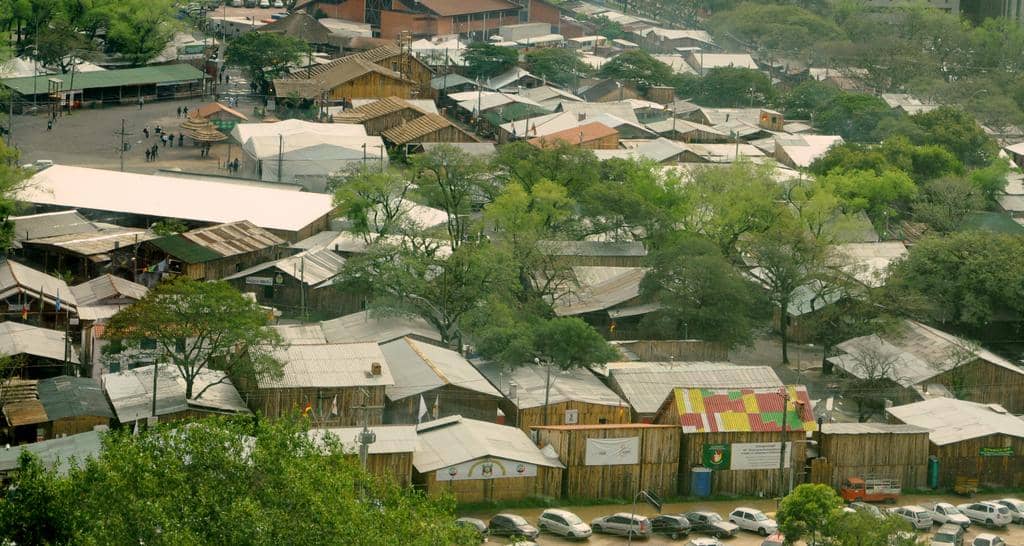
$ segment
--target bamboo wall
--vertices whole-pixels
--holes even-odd
[[[92,431],[95,426],[100,425],[110,425],[112,418],[101,416],[76,416],[54,421],[49,424],[48,429],[47,439],[59,438],[63,435],[72,435]]]
[[[981,486],[986,487],[1015,488],[1024,487],[1024,439],[1000,434],[967,440],[943,446],[930,445],[930,453],[939,458],[940,487],[953,487],[957,476],[961,476],[978,479]],[[989,448],[1009,447],[1013,449],[1013,456],[1005,457],[983,457],[979,455],[982,447]]]
[[[682,495],[689,495],[691,482],[691,469],[702,465],[703,445],[708,444],[780,442],[781,432],[726,432],[724,433],[702,433],[682,434],[682,444],[679,467],[679,490]],[[712,495],[774,495],[779,493],[779,470],[774,468],[765,470],[731,470],[713,471],[712,476]],[[794,466],[794,485],[802,483],[803,466],[806,460],[806,443],[793,444],[792,462]],[[788,432],[788,441],[801,442],[805,440],[805,432],[800,430]],[[788,486],[789,468],[786,468],[785,478]]]
[[[672,360],[677,361],[699,361],[722,362],[728,360],[728,349],[724,344],[697,340],[643,340],[626,342],[621,344],[624,348],[628,349],[638,356],[640,361],[665,362]]]
[[[392,478],[404,487],[411,483],[412,475],[412,468],[413,452],[401,453],[373,454],[368,455],[367,462],[367,469],[370,474],[381,476],[388,476]]]
[[[961,399],[987,404],[996,403],[1001,405],[1011,413],[1016,414],[1024,413],[1024,373],[1004,368],[979,359],[972,363],[963,365],[959,369],[948,371],[929,381],[942,383],[952,390],[954,385],[959,384],[963,385],[964,394]]]
[[[311,417],[318,427],[350,427],[363,425],[363,412],[357,408],[363,405],[364,399],[361,389],[369,392],[371,397],[364,402],[369,406],[384,406],[384,386],[368,386],[366,387],[288,388],[257,389],[243,394],[250,408],[269,418],[280,418],[294,411],[301,411],[309,402],[313,406]],[[372,425],[382,424],[382,410],[366,410],[367,424]],[[330,415],[332,404],[336,395],[339,415]]]
[[[565,467],[559,489],[560,497],[584,499],[611,498],[631,499],[639,488],[648,488],[662,496],[676,496],[679,468],[680,428],[676,426],[640,425],[613,425],[609,426],[579,426],[541,427],[537,429],[539,445],[552,445]],[[611,465],[589,466],[585,465],[587,438],[624,438],[640,436],[640,463],[633,465]]]
[[[536,477],[501,478],[488,480],[473,480],[439,481],[435,480],[435,472],[420,474],[414,472],[414,482],[424,487],[429,495],[439,495],[447,492],[453,494],[459,503],[472,503],[476,502],[520,500],[532,497],[556,497],[560,494],[556,484],[561,483],[562,468],[538,467]]]
[[[846,477],[872,475],[900,479],[905,489],[925,488],[927,484],[927,464],[929,452],[928,432],[915,433],[816,434],[820,456],[828,465],[826,475],[813,475],[813,480],[838,488]]]
[[[369,297],[365,294],[341,289],[334,284],[320,288],[306,287],[305,292],[307,312],[317,312],[323,318],[330,318],[350,314],[364,309],[364,303]],[[245,278],[239,278],[228,281],[240,291],[255,293],[258,304],[276,307],[292,317],[300,314],[302,306],[302,283],[289,275],[283,275],[283,284],[274,284],[268,298],[267,286],[246,284]],[[252,274],[258,277],[274,277],[277,273],[277,269],[272,267]]]
[[[496,422],[498,407],[498,397],[465,389],[450,384],[421,393],[431,415],[436,401],[438,410],[436,418],[441,418],[454,415],[460,415],[465,418],[479,420],[492,423]],[[399,400],[386,402],[385,417],[385,422],[389,424],[414,424],[419,423],[420,395],[413,395]]]
[[[384,98],[394,96],[400,98],[407,99],[411,97],[411,92],[414,86],[411,82],[400,80],[375,72],[368,72],[362,76],[333,88],[330,92],[330,99],[337,101],[344,99],[373,98]]]
[[[548,420],[547,425],[565,425],[565,411],[573,409],[578,411],[578,425],[621,424],[631,423],[631,413],[628,405],[616,406],[593,404],[576,401],[568,401],[556,404],[550,404],[548,408]],[[545,411],[543,406],[519,410],[509,401],[505,400],[502,404],[502,409],[505,414],[506,424],[518,427],[529,434],[533,428],[545,425],[544,417]]]

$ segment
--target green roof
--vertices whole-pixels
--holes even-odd
[[[960,231],[975,230],[979,230],[1016,235],[1020,235],[1024,234],[1024,227],[1019,224],[1007,215],[1002,213],[992,212],[974,212],[966,216],[960,228]]]
[[[93,72],[75,72],[73,81],[74,89],[79,90],[178,82],[201,80],[204,76],[203,72],[190,65],[184,64],[172,64],[126,69],[97,71]],[[44,94],[48,92],[48,79],[62,79],[62,90],[70,90],[72,83],[72,73],[12,78],[0,80],[2,84],[23,95]]]
[[[223,256],[205,247],[199,245],[179,235],[171,235],[147,241],[178,259],[188,263],[201,263],[218,259]]]
[[[528,118],[549,114],[552,112],[544,108],[524,103],[513,103],[502,107],[494,108],[484,112],[483,118],[489,122],[492,126],[496,127],[503,124]]]

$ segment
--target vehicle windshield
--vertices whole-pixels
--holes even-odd
[[[525,525],[528,523],[527,522],[523,517],[519,516],[511,515],[512,516],[507,516],[510,522],[514,524],[515,525]]]
[[[707,517],[707,521],[710,523],[722,522],[722,518],[717,514],[710,514]]]
[[[955,507],[950,505],[951,506],[944,506],[942,507],[946,515],[956,515],[961,514],[961,513],[958,508]]]
[[[1009,509],[1005,507],[1001,507],[996,511],[1001,514],[1007,514],[1009,513]]]
[[[938,532],[934,535],[933,540],[934,542],[953,543],[955,542],[955,535],[951,533]]]
[[[764,521],[768,520],[768,517],[763,514],[764,513],[759,512],[756,512],[752,513],[754,520],[759,521]]]
[[[575,525],[583,522],[579,517],[574,514],[565,514],[561,515],[568,525]]]

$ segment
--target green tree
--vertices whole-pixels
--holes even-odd
[[[598,15],[589,21],[595,26],[595,33],[610,40],[625,38],[626,33],[622,25],[616,21],[613,21],[602,15]]]
[[[812,79],[802,82],[781,96],[781,107],[787,119],[802,119],[807,120],[811,118],[813,113],[821,109],[842,91],[833,85]]]
[[[652,86],[673,85],[676,79],[676,75],[670,66],[656,59],[647,52],[638,49],[624,52],[613,58],[601,67],[599,75],[604,78],[610,78],[635,85],[639,90],[645,90]]]
[[[134,65],[141,65],[159,55],[165,48],[175,29],[172,23],[175,9],[172,0],[129,0],[112,4],[105,42],[109,51],[120,55]]]
[[[832,22],[807,10],[792,4],[761,4],[745,2],[731,10],[717,13],[710,18],[708,24],[717,35],[736,36],[760,48],[785,52],[802,51],[824,40],[836,40],[845,34]]]
[[[893,168],[880,174],[869,171],[858,171],[834,172],[821,178],[821,183],[832,188],[835,195],[839,197],[845,212],[850,213],[865,211],[877,229],[887,233],[890,228],[890,222],[899,218],[909,208],[909,204],[917,194],[918,188],[907,174]]]
[[[513,48],[495,45],[483,42],[477,42],[469,45],[463,54],[463,58],[466,64],[466,76],[472,79],[487,79],[502,74],[515,66],[518,61],[518,52]]]
[[[697,92],[693,98],[694,102],[702,105],[718,107],[749,107],[770,103],[774,98],[774,92],[770,81],[766,75],[758,71],[742,67],[719,67],[708,70],[700,81]]]
[[[910,116],[911,121],[922,130],[916,135],[919,139],[916,144],[932,144],[940,146],[951,152],[965,165],[973,167],[987,165],[997,157],[998,147],[994,140],[986,134],[973,117],[965,111],[947,106],[943,106],[933,110]]]
[[[863,511],[857,511],[850,513],[840,513],[831,519],[822,534],[830,546],[875,546],[883,544],[893,546],[916,546],[920,544],[909,524],[898,516],[891,514],[887,514],[880,518]]]
[[[983,197],[985,201],[985,205],[989,207],[994,206],[998,197],[1003,193],[1008,182],[1007,177],[1010,171],[1010,163],[1005,159],[1000,158],[995,160],[989,165],[985,167],[977,169],[971,172],[969,178],[972,184],[976,187]]]
[[[123,348],[140,348],[145,343],[155,343],[158,358],[175,366],[185,382],[186,399],[197,399],[216,382],[209,384],[198,392],[193,390],[196,377],[206,369],[213,369],[241,377],[280,377],[283,367],[273,354],[283,343],[279,334],[268,326],[267,313],[254,302],[246,298],[226,282],[198,282],[184,276],[159,284],[137,303],[121,310],[110,319],[105,335],[108,339],[120,341]]]
[[[896,116],[893,110],[880,98],[871,95],[858,93],[843,93],[835,97],[823,106],[814,112],[812,120],[816,128],[827,134],[836,134],[842,136],[845,140],[855,142],[876,142],[886,135],[879,135],[876,130],[881,122],[885,119]]]
[[[650,268],[640,285],[641,296],[646,300],[658,303],[659,309],[645,317],[641,323],[641,330],[659,338],[674,339],[690,338],[723,343],[731,347],[752,342],[754,329],[758,326],[759,312],[759,292],[722,254],[714,243],[699,236],[683,232],[672,235],[648,255]]]
[[[780,530],[785,536],[788,541],[794,542],[802,538],[806,538],[811,546],[817,544],[822,531],[826,529],[830,521],[837,517],[844,502],[830,486],[822,484],[801,484],[782,499],[778,513],[776,517]]]
[[[306,433],[306,424],[287,420],[263,420],[210,418],[195,424],[162,426],[135,436],[126,430],[104,433],[98,457],[80,462],[64,475],[41,467],[30,456],[16,477],[18,487],[0,499],[0,513],[11,516],[0,521],[0,536],[25,544],[323,544],[442,544],[465,545],[477,543],[471,532],[454,524],[454,500],[449,496],[436,499],[400,486],[388,478],[371,476],[360,468],[356,457],[342,448],[343,439],[326,433],[319,442]]]
[[[19,151],[8,147],[0,141],[0,256],[4,255],[11,247],[15,238],[14,222],[9,219],[18,213],[20,207],[16,198],[17,194],[24,186],[29,174],[18,166]]]
[[[587,77],[592,73],[592,69],[580,59],[574,50],[563,48],[542,48],[528,52],[525,57],[527,69],[535,76],[564,87],[574,87],[578,86],[580,79]]]
[[[412,179],[404,173],[391,169],[383,171],[365,166],[360,166],[342,178],[332,179],[332,186],[335,187],[334,202],[342,214],[351,224],[352,231],[363,236],[365,240],[369,241],[378,235],[388,235],[404,232],[408,227],[407,216],[408,208],[405,199],[412,185]]]
[[[497,189],[489,172],[489,166],[485,160],[450,145],[441,145],[429,152],[417,155],[412,161],[411,170],[419,191],[426,199],[428,204],[440,208],[448,215],[446,224],[449,241],[453,248],[457,248],[468,238],[471,219],[468,214],[483,202],[487,202],[495,197]]]
[[[234,39],[229,43],[226,52],[226,62],[230,65],[242,68],[255,84],[259,94],[268,95],[272,80],[284,73],[290,65],[297,63],[306,52],[308,47],[305,42],[283,34],[274,33],[248,32]]]
[[[79,50],[87,48],[90,44],[64,16],[53,19],[49,24],[46,32],[40,32],[36,41],[38,61],[44,65],[59,68],[62,73],[66,73],[71,69],[72,63],[76,56],[80,56]]]
[[[549,359],[555,365],[562,369],[570,369],[605,363],[616,358],[618,354],[593,328],[581,319],[576,317],[558,317],[538,323],[535,332],[536,347],[541,355]]]
[[[913,216],[916,221],[925,223],[932,229],[940,233],[948,233],[958,229],[967,215],[971,212],[983,208],[985,204],[984,198],[976,187],[969,180],[953,177],[944,177],[926,183],[922,188],[919,198],[913,205]]]

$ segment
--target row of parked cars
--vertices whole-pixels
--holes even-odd
[[[574,513],[560,509],[548,509],[541,513],[535,526],[522,517],[508,513],[497,514],[487,523],[475,518],[458,518],[457,523],[475,528],[482,535],[515,536],[533,539],[543,532],[574,539],[586,539],[594,533],[599,533],[646,538],[656,534],[676,540],[686,537],[691,533],[699,533],[708,536],[691,540],[692,546],[717,546],[721,544],[718,539],[735,536],[741,530],[757,533],[766,537],[777,532],[777,523],[759,510],[745,507],[737,507],[725,518],[714,512],[698,511],[676,514],[664,514],[652,517],[622,512],[596,518],[588,524]]]
[[[888,511],[905,520],[916,530],[930,530],[936,523],[941,526],[931,539],[931,546],[964,546],[964,531],[974,523],[992,528],[1005,527],[1012,523],[1024,523],[1024,501],[1013,498],[1007,498],[994,501],[980,501],[956,505],[941,502],[927,505],[912,505],[892,508]],[[985,533],[977,536],[971,546],[1005,546],[1003,539],[997,535]],[[856,502],[851,504],[849,509],[867,511],[881,516],[881,512],[874,506]]]

